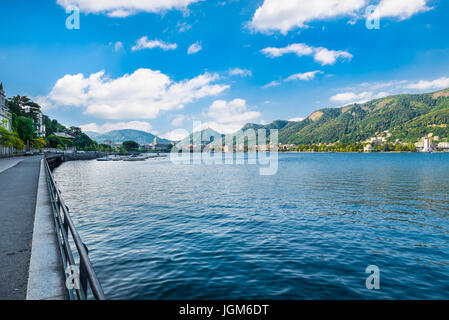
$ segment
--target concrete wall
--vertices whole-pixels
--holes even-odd
[[[109,153],[101,152],[97,152],[91,151],[93,152],[71,152],[59,153],[53,154],[55,153],[48,153],[45,155],[49,165],[52,170],[57,167],[64,162],[68,161],[87,160],[93,160],[98,158],[107,156]]]

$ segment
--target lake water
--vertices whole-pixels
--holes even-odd
[[[65,163],[54,171],[55,177],[82,237],[89,248],[92,260],[108,299],[449,299],[449,154],[280,154],[277,175],[261,176],[256,165],[176,165],[167,160],[148,160],[144,162],[111,162],[81,161]],[[368,265],[377,265],[380,270],[380,290],[368,290],[365,285]]]

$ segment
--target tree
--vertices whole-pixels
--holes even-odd
[[[27,97],[18,95],[6,101],[6,103],[11,113],[15,114],[17,116],[25,116],[25,111],[24,113],[23,107],[29,104],[32,101]]]
[[[58,122],[57,120],[53,120],[48,117],[49,116],[44,115],[43,118],[43,124],[45,125],[46,131],[46,135],[47,137],[55,133],[56,132],[64,132],[68,129],[67,128],[59,123]]]
[[[123,146],[129,153],[129,151],[133,151],[138,150],[139,146],[139,144],[137,142],[133,141],[125,141],[123,142]]]
[[[16,150],[20,150],[19,151],[24,149],[25,148],[25,144],[24,143],[18,136],[14,135],[13,146]]]
[[[16,133],[13,133],[2,127],[0,127],[0,144],[6,147],[13,147],[17,150],[23,150],[25,146],[25,145],[22,140],[18,137]]]
[[[82,130],[78,127],[71,126],[69,130],[68,130],[71,135],[76,137],[82,134]]]
[[[58,144],[59,145],[63,147],[71,147],[73,142],[68,139],[59,137],[53,134],[49,136],[46,139],[48,143],[46,144],[48,145],[52,148],[58,148]]]
[[[20,116],[16,118],[15,119],[15,126],[14,126],[17,131],[18,135],[22,141],[27,142],[25,141],[30,141],[33,139],[34,131],[34,123],[32,119],[21,116]]]
[[[97,144],[86,135],[87,134],[81,133],[73,140],[73,146],[77,148],[79,150],[94,149],[95,151],[96,145]]]
[[[3,127],[0,126],[0,145],[7,147],[9,147],[13,146],[13,133],[12,133]]]
[[[120,146],[117,148],[119,153],[121,154],[119,155],[126,155],[127,151],[123,146]]]
[[[46,146],[46,142],[45,139],[44,139],[40,137],[41,138],[36,138],[32,140],[32,144],[33,148],[37,149],[41,149],[45,147]]]
[[[409,142],[407,147],[410,152],[416,152],[417,150],[416,146],[414,145],[416,144],[410,143]]]

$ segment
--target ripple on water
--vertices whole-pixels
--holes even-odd
[[[140,163],[82,161],[65,163],[55,171],[55,177],[82,236],[89,248],[92,260],[108,297],[114,299],[425,299],[449,299],[449,292],[449,155],[390,154],[280,154],[278,174],[271,176],[259,176],[257,167],[250,165],[236,166],[175,165],[168,161],[148,161]],[[373,264],[379,266],[381,273],[381,290],[375,292],[365,289],[366,267]]]

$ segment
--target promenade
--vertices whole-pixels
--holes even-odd
[[[59,257],[48,192],[45,181],[45,175],[42,165],[42,156],[35,157],[0,159],[0,300],[49,299],[64,299],[63,272]]]

